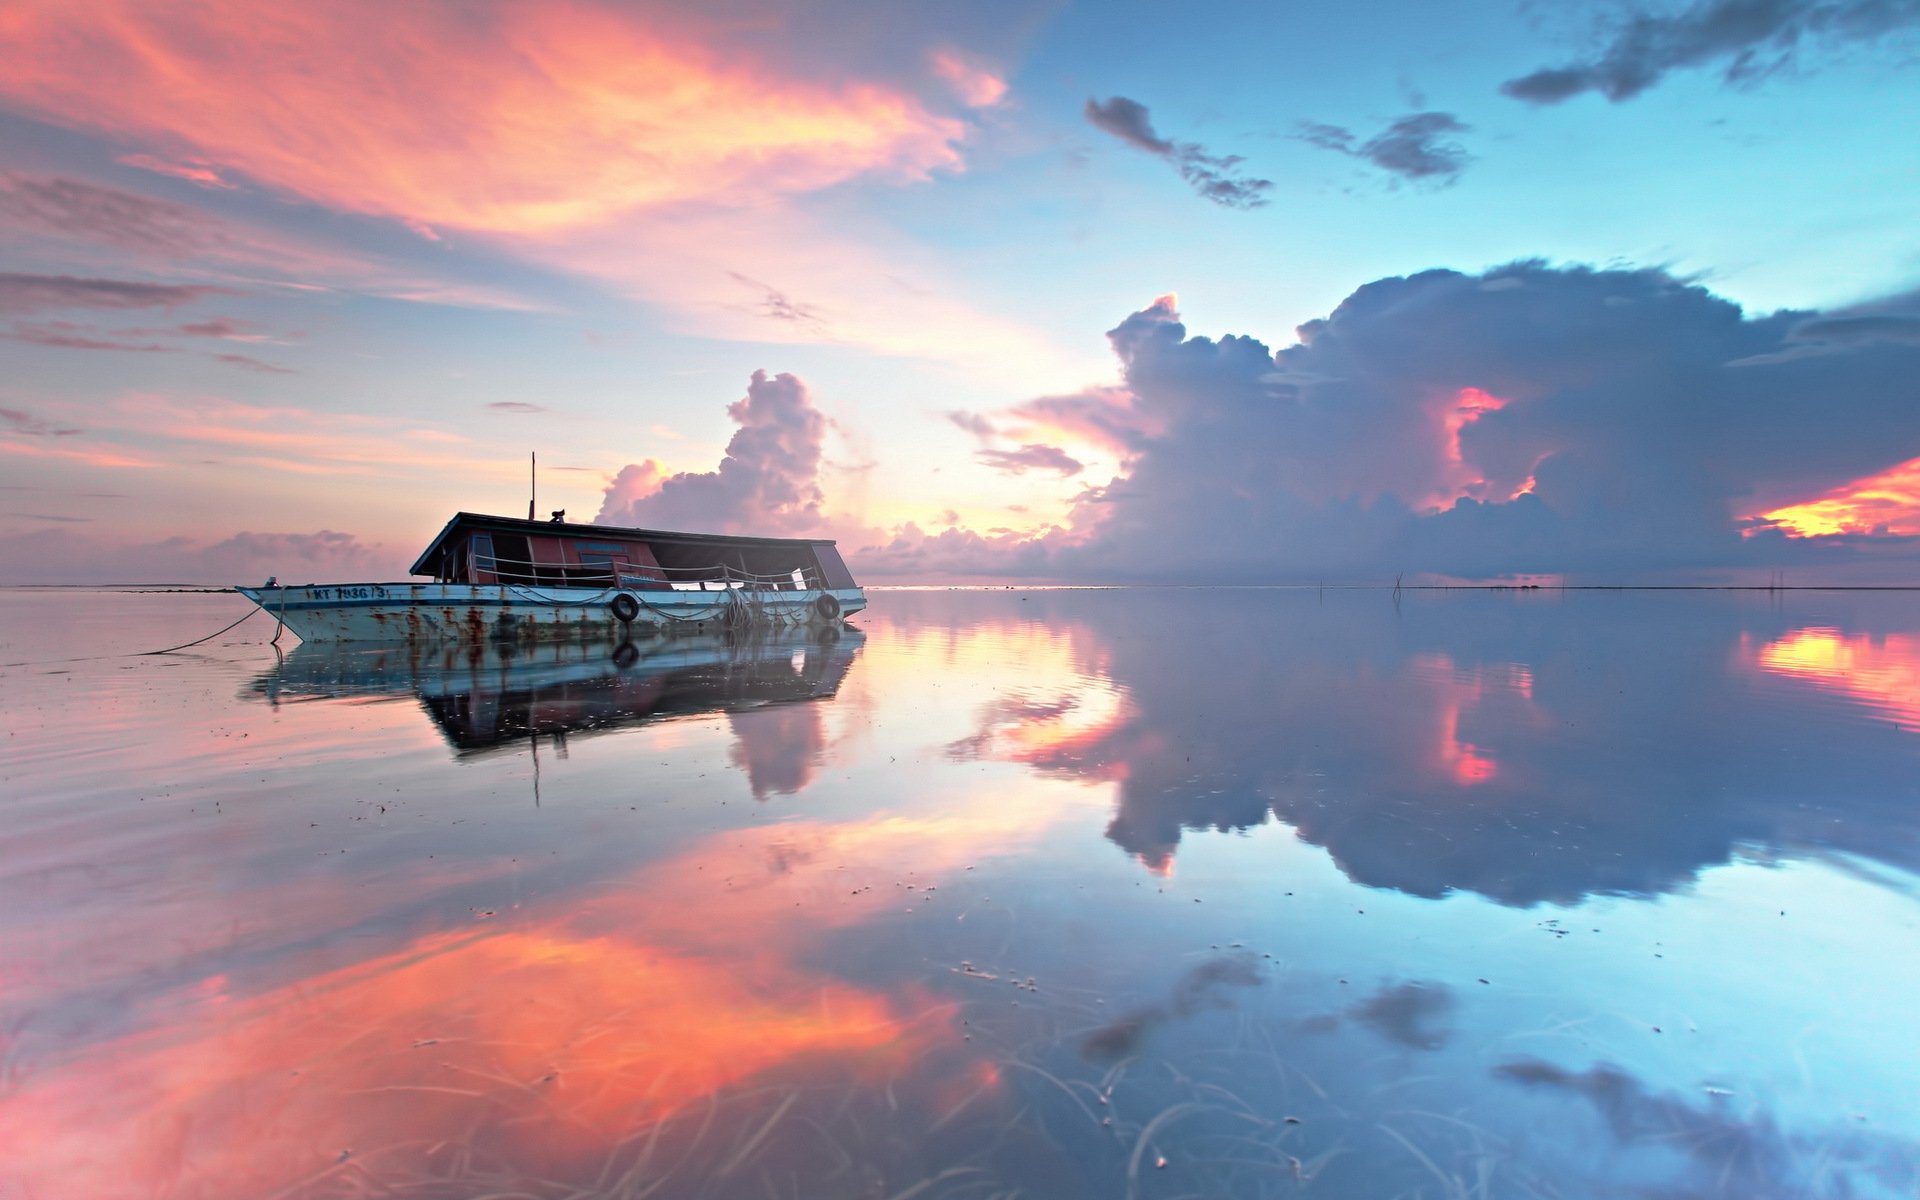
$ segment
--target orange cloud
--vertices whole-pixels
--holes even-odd
[[[539,235],[597,223],[631,210],[746,191],[784,193],[817,189],[872,170],[914,177],[957,164],[962,122],[933,114],[908,94],[871,83],[824,84],[782,76],[775,66],[706,44],[687,18],[617,13],[585,2],[502,5],[349,2],[261,8],[244,0],[215,0],[188,6],[109,0],[78,6],[53,0],[29,0],[0,14],[0,40],[10,67],[0,79],[0,96],[46,120],[141,141],[219,173],[222,169],[339,209],[478,230]]]
[[[1774,523],[1796,537],[1883,532],[1904,535],[1920,534],[1920,459],[1913,459],[1870,477],[1863,478],[1808,502],[1781,507],[1758,515],[1758,519]]]

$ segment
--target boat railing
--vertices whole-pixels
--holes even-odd
[[[693,590],[794,591],[823,589],[824,584],[816,568],[798,568],[785,572],[755,573],[723,563],[690,567],[634,566],[621,568],[591,564],[557,564],[505,558],[497,555],[474,555],[473,576],[492,576],[490,582],[531,586]]]

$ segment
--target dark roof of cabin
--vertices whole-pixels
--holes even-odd
[[[834,539],[764,537],[667,531],[584,523],[543,521],[458,512],[443,528],[409,569],[411,575],[430,575],[435,573],[431,564],[456,534],[475,532],[501,532],[531,535],[604,539],[623,538],[653,543],[741,545],[834,545]]]

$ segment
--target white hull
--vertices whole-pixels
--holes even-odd
[[[617,643],[682,630],[712,630],[734,626],[776,627],[835,623],[867,606],[860,588],[824,590],[628,590],[527,586],[510,584],[366,583],[333,585],[246,587],[236,589],[306,642],[528,642],[567,641]],[[632,620],[619,620],[620,596],[631,597]]]

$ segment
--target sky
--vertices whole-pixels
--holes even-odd
[[[0,14],[0,506],[0,583],[395,579],[454,510],[524,514],[533,477],[540,514],[644,527],[834,537],[862,582],[1265,583],[1444,581],[1920,583],[1920,0],[1450,1],[1207,5],[724,0],[699,6],[607,0],[258,4],[229,0],[9,0]]]

